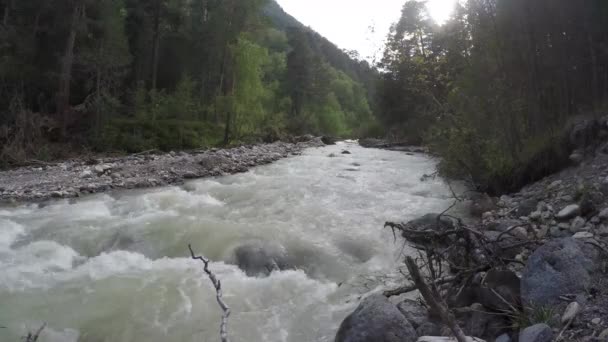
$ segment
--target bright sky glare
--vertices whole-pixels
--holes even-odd
[[[373,1],[355,0],[277,0],[284,10],[306,25],[311,27],[341,48],[358,51],[361,57],[371,61],[375,57],[380,58],[383,45],[391,24],[399,19],[402,7],[406,0],[377,0]],[[436,22],[443,23],[449,18],[456,0],[428,0],[427,4],[430,14]]]

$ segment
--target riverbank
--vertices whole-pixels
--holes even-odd
[[[155,187],[183,183],[185,180],[245,172],[252,167],[268,164],[291,155],[298,155],[304,148],[324,146],[320,138],[311,137],[295,143],[280,142],[236,147],[227,149],[215,149],[185,152],[138,154],[121,157],[86,159],[76,159],[36,166],[19,168],[0,172],[0,203],[35,201],[42,201],[54,198],[73,198],[85,195],[120,189],[134,189]]]
[[[608,275],[605,270],[608,253],[608,150],[601,147],[584,157],[570,159],[574,162],[570,167],[531,184],[514,193],[495,198],[484,195],[469,199],[472,215],[477,215],[477,221],[464,226],[450,218],[437,219],[436,212],[403,224],[393,225],[410,244],[431,248],[447,266],[435,279],[450,279],[439,286],[465,334],[489,341],[549,342],[554,341],[608,341]],[[407,341],[436,341],[422,338],[426,335],[451,336],[451,332],[446,325],[418,302],[403,298],[417,288],[406,278],[402,289],[386,289],[385,296],[371,296],[342,324],[337,341],[346,341],[349,336],[364,331],[370,335],[383,331],[389,331]],[[372,324],[365,324],[369,312],[377,312],[373,315],[383,319]],[[474,239],[461,246],[458,233]],[[450,243],[443,245],[447,235],[453,235]],[[384,322],[396,322],[401,324],[388,326]],[[425,272],[433,272],[420,265]]]

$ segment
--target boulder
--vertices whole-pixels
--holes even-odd
[[[351,152],[347,150],[344,150],[340,153],[346,155],[353,154]]]
[[[553,335],[551,328],[547,324],[541,323],[542,324],[537,324],[529,327],[521,331],[519,335],[519,342],[551,342]]]
[[[543,305],[548,305],[556,303],[561,295],[583,293],[589,286],[591,282],[591,274],[597,267],[594,261],[586,255],[581,244],[571,237],[551,240],[536,250],[529,258],[522,274],[521,283],[521,297],[524,304]]]
[[[335,342],[414,342],[417,338],[417,333],[402,313],[384,296],[380,294],[375,294],[364,299],[353,313],[352,313],[342,322],[336,335]]]
[[[323,136],[321,139],[322,142],[326,145],[335,145],[336,143],[336,139],[333,137],[327,136]]]
[[[283,248],[278,246],[268,246],[258,242],[254,242],[237,247],[234,252],[235,264],[249,276],[268,276],[272,271],[290,268],[287,261],[287,254]]]
[[[416,329],[423,324],[429,320],[429,313],[426,307],[422,305],[417,301],[409,299],[405,299],[405,300],[396,305],[398,309],[404,316],[412,326]]]
[[[449,230],[455,228],[454,221],[447,217],[443,216],[439,217],[439,214],[428,214],[414,220],[410,221],[406,224],[406,228],[411,230],[426,231],[424,230],[440,231],[444,231]],[[403,236],[407,239],[414,243],[424,244],[428,242],[426,238],[424,237],[417,239],[411,236]]]

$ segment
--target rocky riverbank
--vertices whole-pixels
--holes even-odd
[[[560,172],[527,186],[516,193],[496,198],[478,194],[469,199],[471,214],[478,217],[477,222],[458,229],[458,220],[433,214],[404,224],[395,225],[411,245],[430,249],[439,254],[443,253],[444,274],[435,278],[444,300],[454,313],[460,326],[472,341],[526,342],[570,341],[575,342],[608,341],[608,275],[606,271],[608,256],[608,148],[600,144],[592,151],[576,150],[571,155],[572,166]],[[403,299],[404,293],[412,294],[412,281],[405,279],[406,286],[398,291],[387,290],[383,295],[374,295],[364,300],[356,311],[344,321],[335,341],[395,341],[390,336],[398,336],[400,341],[456,341],[443,320],[420,300]],[[477,269],[464,271],[466,255],[473,255],[468,260],[478,258]],[[473,237],[474,241],[464,241],[463,237]],[[427,265],[423,269],[430,273]]]
[[[44,201],[53,198],[71,198],[119,189],[130,189],[154,187],[181,183],[189,179],[223,175],[244,172],[252,167],[270,163],[290,155],[298,155],[304,148],[324,146],[320,138],[300,137],[293,143],[281,142],[244,146],[227,149],[215,149],[185,152],[156,153],[140,154],[114,158],[91,158],[70,160],[38,166],[19,168],[0,172],[0,202]]]

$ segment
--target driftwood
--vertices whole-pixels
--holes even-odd
[[[229,342],[227,325],[228,323],[228,319],[231,313],[230,307],[224,302],[223,297],[221,284],[220,280],[216,277],[214,273],[209,270],[209,266],[210,260],[202,256],[196,256],[191,246],[192,245],[188,245],[189,250],[191,254],[191,258],[193,259],[202,261],[204,265],[204,271],[208,276],[214,287],[216,291],[216,299],[218,304],[223,311],[220,327],[220,338],[221,342]]]
[[[35,333],[33,334],[30,332],[29,331],[28,335],[24,337],[25,342],[34,342],[38,341],[39,337],[41,333],[44,329],[46,327],[46,323],[43,323]]]
[[[426,302],[430,306],[432,310],[440,316],[443,323],[448,326],[455,336],[458,342],[468,342],[467,337],[457,323],[454,314],[450,312],[447,306],[438,295],[436,290],[429,287],[422,276],[418,267],[413,258],[407,256],[406,260],[406,264],[410,274],[412,276],[413,280]]]

